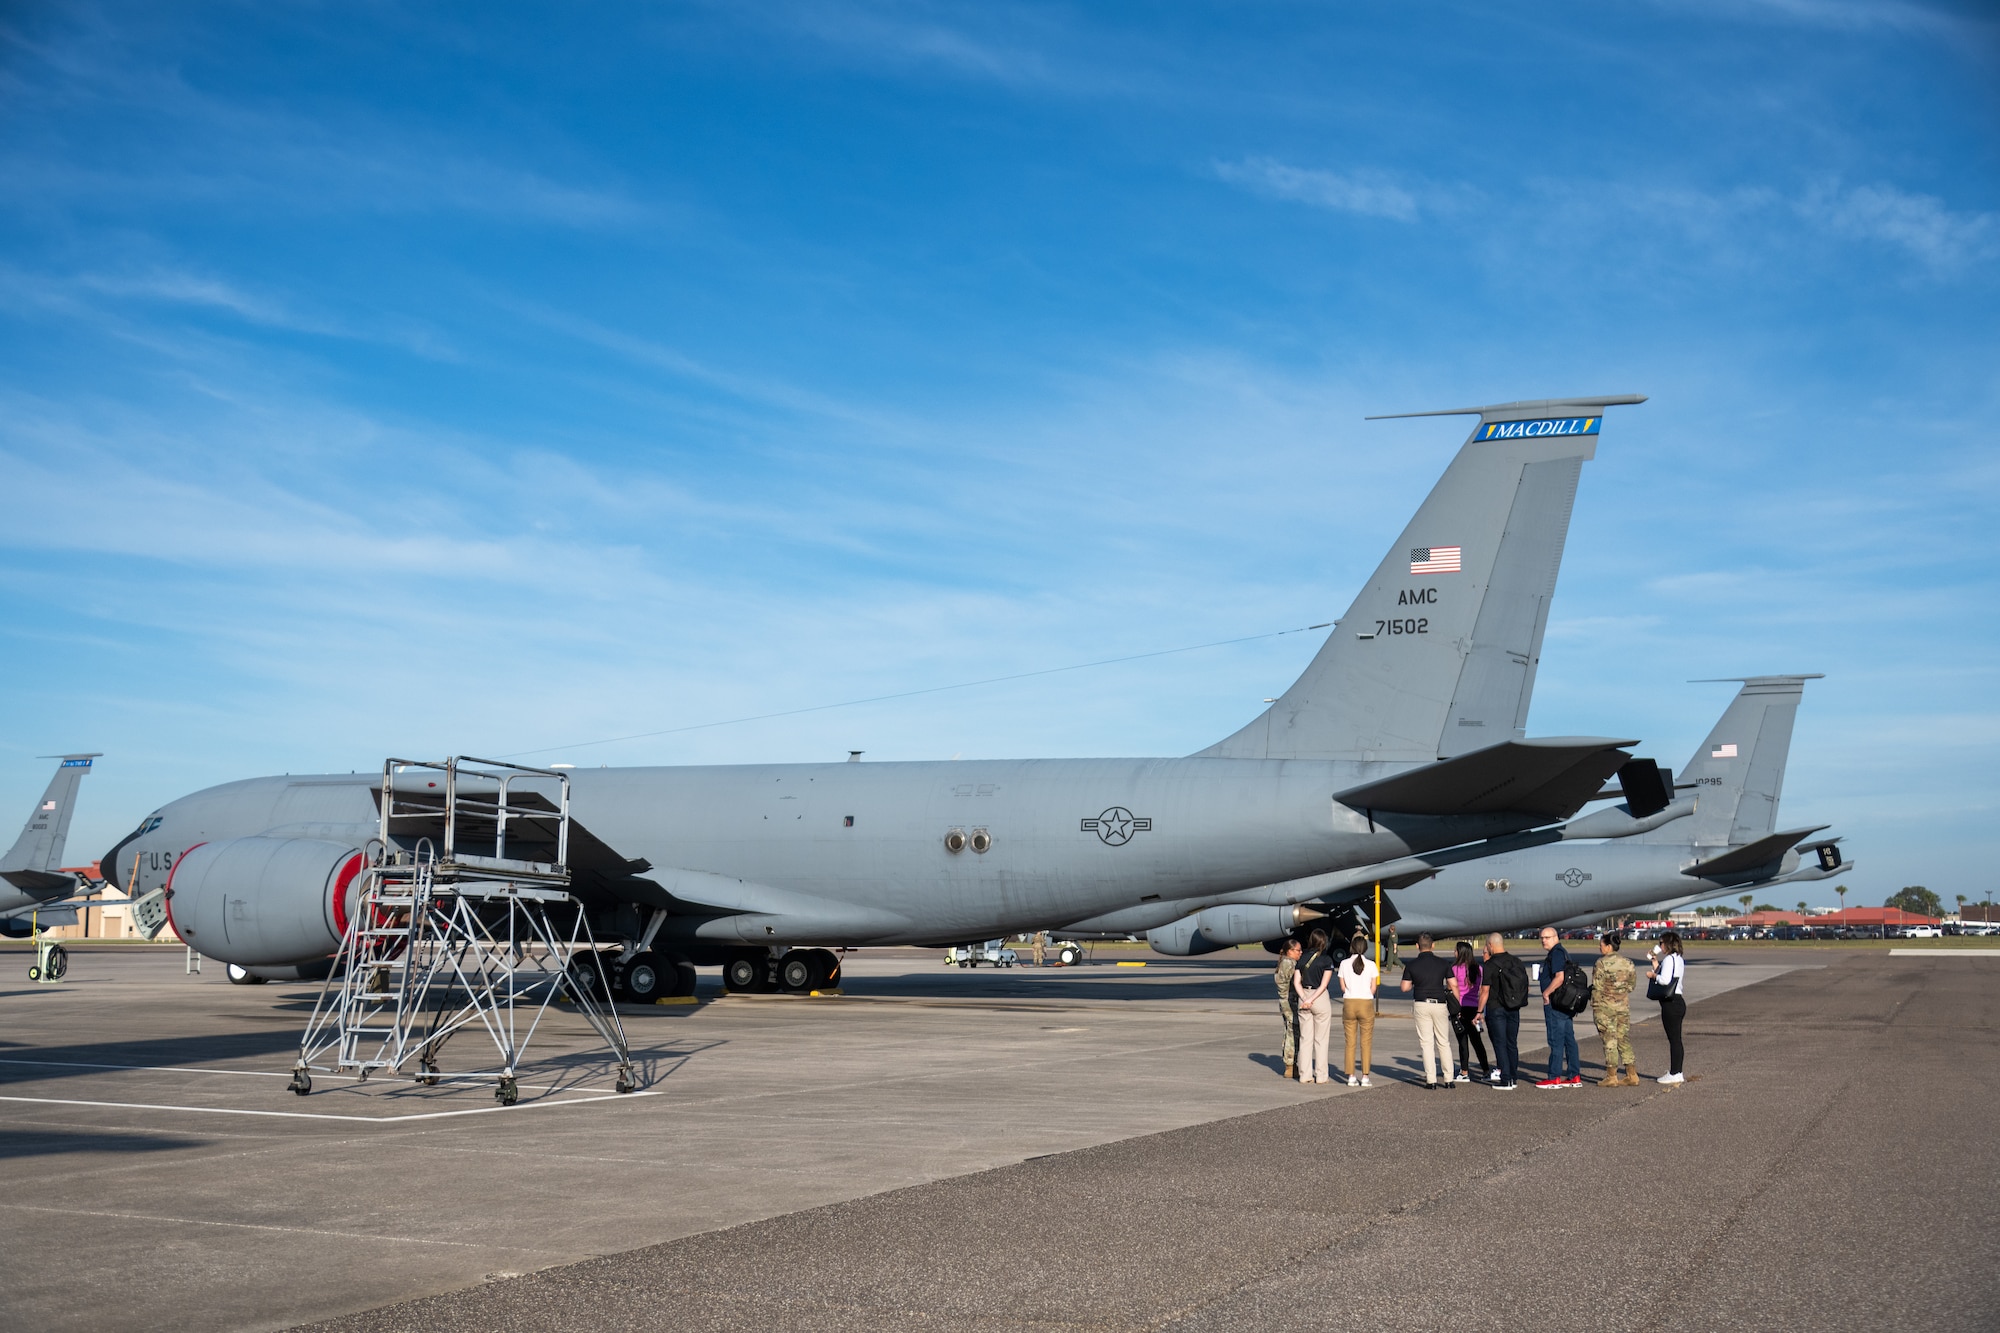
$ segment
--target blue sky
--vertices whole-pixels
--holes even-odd
[[[103,749],[73,830],[72,859],[95,854],[162,800],[234,776],[377,767],[384,755],[520,752],[587,764],[1187,753],[1234,729],[1297,674],[1319,637],[1299,634],[911,699],[591,746],[595,740],[1284,630],[1337,616],[1464,435],[1460,421],[1362,422],[1363,415],[1560,394],[1647,392],[1653,401],[1615,414],[1585,475],[1531,719],[1535,733],[1633,734],[1678,766],[1731,693],[1693,678],[1810,670],[1783,814],[1847,834],[1857,902],[1914,882],[1980,899],[1994,886],[2000,731],[1993,534],[2000,466],[1986,436],[2000,400],[2000,31],[1984,6],[1862,0],[1645,3],[1046,6],[919,4],[10,6],[0,32],[1,818],[33,802],[53,751]]]

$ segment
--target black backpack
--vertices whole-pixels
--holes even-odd
[[[1561,983],[1549,998],[1550,1004],[1559,1012],[1572,1016],[1579,1014],[1589,1006],[1591,997],[1591,973],[1571,959],[1565,966]]]
[[[1525,967],[1511,955],[1506,954],[1504,963],[1496,960],[1487,963],[1487,970],[1492,976],[1490,983],[1493,995],[1504,1009],[1519,1010],[1526,1005],[1528,998],[1528,980]]]

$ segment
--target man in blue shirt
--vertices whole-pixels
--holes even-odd
[[[1562,1012],[1549,1002],[1571,965],[1557,931],[1550,926],[1541,930],[1541,941],[1547,953],[1541,968],[1539,984],[1543,1000],[1543,1013],[1549,1049],[1548,1076],[1534,1085],[1540,1089],[1581,1087],[1580,1058],[1572,1016]]]

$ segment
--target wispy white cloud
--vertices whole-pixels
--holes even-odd
[[[745,21],[804,40],[846,61],[889,70],[923,71],[1020,90],[1041,89],[1075,92],[1103,91],[1122,81],[1106,62],[1077,58],[1072,51],[1083,35],[1068,25],[1058,11],[1018,5],[963,5],[930,0],[847,0],[840,2],[765,0],[761,3],[732,3],[721,7],[731,20]]]
[[[0,171],[11,187],[1,196],[15,207],[82,198],[207,204],[241,198],[299,213],[358,211],[394,215],[453,212],[511,221],[591,229],[622,226],[653,218],[657,211],[613,185],[579,183],[518,162],[500,162],[470,148],[464,138],[406,118],[390,123],[357,106],[324,107],[308,112],[283,104],[220,97],[189,81],[175,61],[177,55],[107,22],[84,21],[65,43],[37,43],[0,29],[0,47],[16,57],[5,75],[11,130],[0,150]],[[79,157],[60,127],[99,116],[116,118],[127,126],[117,152]]]
[[[1810,223],[1836,235],[1899,245],[1936,270],[1950,270],[2000,254],[2000,217],[1992,213],[1954,210],[1934,196],[1908,192],[1883,184],[1847,187],[1830,181],[1810,188],[1796,203],[1797,212]]]
[[[1325,210],[1414,222],[1420,213],[1417,195],[1384,173],[1366,170],[1344,173],[1323,169],[1298,167],[1267,157],[1251,157],[1233,162],[1217,162],[1212,166],[1218,178],[1268,196],[1302,203]]]
[[[1837,31],[1850,32],[1886,29],[1936,35],[1956,35],[1975,25],[1963,17],[1907,0],[1654,0],[1663,8],[1695,11],[1718,17],[1782,22]]]

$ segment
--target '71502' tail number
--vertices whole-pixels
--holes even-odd
[[[1376,634],[1382,636],[1404,635],[1428,633],[1428,618],[1378,620]]]

